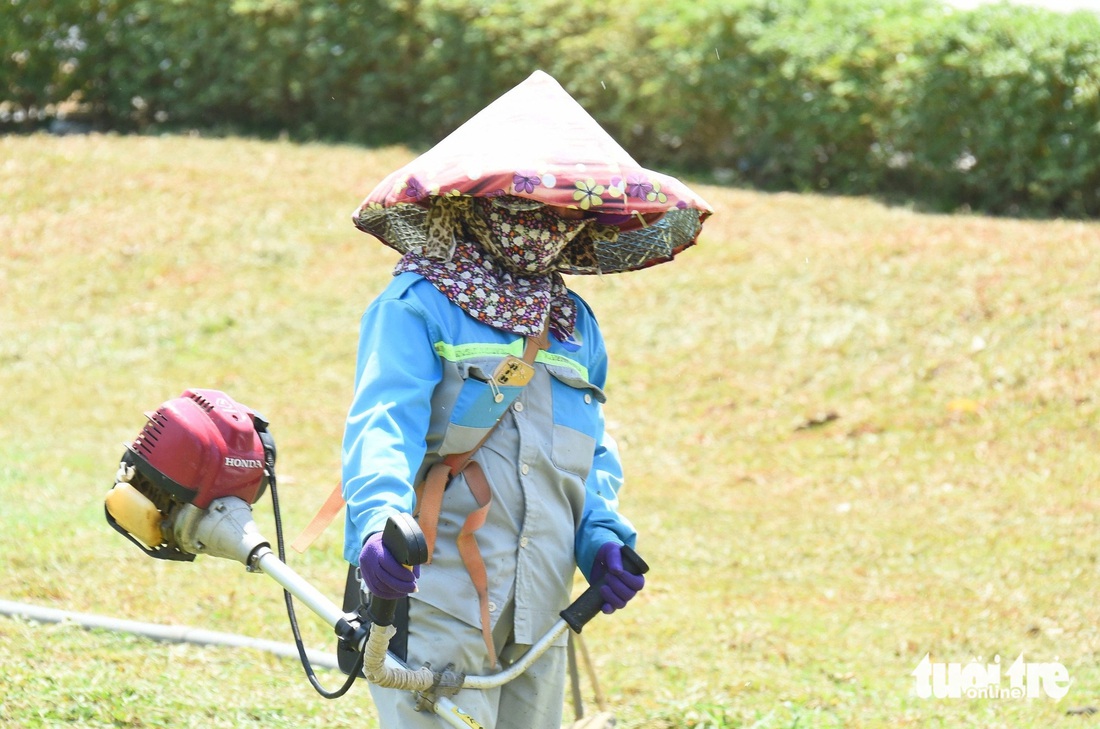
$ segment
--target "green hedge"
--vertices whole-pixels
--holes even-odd
[[[10,130],[44,125],[70,105],[95,128],[128,131],[188,129],[380,143],[426,144],[438,139],[537,67],[552,73],[639,159],[650,165],[713,173],[718,179],[768,189],[817,190],[905,197],[948,209],[966,206],[993,213],[1100,216],[1100,17],[1086,12],[1069,15],[1009,6],[950,12],[937,0],[627,0],[600,4],[553,0],[512,3],[464,0],[0,0],[0,123]]]
[[[1034,10],[995,7],[978,14],[964,14],[949,19],[936,37],[920,37],[906,63],[895,71],[899,93],[883,135],[893,153],[904,157],[911,180],[939,188],[944,198],[964,201],[976,208],[1008,213],[1018,210],[1079,216],[1100,214],[1100,27],[1096,15],[1082,13],[1067,17]]]

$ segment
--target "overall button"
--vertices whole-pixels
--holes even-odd
[[[530,469],[528,465],[529,464],[524,463],[523,465],[522,463],[520,469],[522,474],[526,475],[529,473]]]
[[[528,546],[529,541],[528,537],[525,536],[520,539],[520,546],[524,548]]]
[[[516,401],[513,406],[515,411],[517,412],[521,412],[524,410],[524,406],[522,402]]]
[[[488,610],[491,612],[496,612],[497,608],[497,607],[494,602],[489,602],[488,605]]]
[[[590,404],[592,402],[592,398],[591,394],[586,393],[584,396],[584,400],[586,404]]]

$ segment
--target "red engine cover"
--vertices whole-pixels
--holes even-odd
[[[153,471],[153,480],[170,491],[175,498],[206,509],[212,500],[226,496],[236,496],[250,504],[259,497],[264,475],[264,449],[253,422],[253,411],[237,402],[221,391],[194,388],[166,402],[154,413],[148,415],[149,421],[132,445],[132,449]]]

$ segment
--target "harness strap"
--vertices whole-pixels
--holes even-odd
[[[488,583],[487,572],[474,533],[485,524],[492,499],[491,487],[480,465],[475,461],[467,459],[469,454],[457,454],[460,458],[447,458],[434,465],[429,471],[423,483],[417,488],[416,495],[418,508],[415,516],[424,535],[429,558],[425,564],[430,564],[438,529],[438,524],[444,492],[453,476],[460,472],[464,474],[467,485],[478,506],[475,510],[468,514],[456,540],[459,553],[478,595],[480,613],[481,629],[492,667],[496,668],[496,654],[492,637],[488,595]],[[452,472],[451,460],[465,464],[459,472]]]
[[[431,564],[441,510],[443,494],[452,476],[451,466],[444,460],[431,467],[422,483],[417,487],[415,496],[416,508],[413,515],[416,519],[424,535],[428,557],[426,564]]]
[[[482,633],[492,668],[496,669],[496,654],[491,631],[491,623],[488,596],[488,580],[486,566],[475,538],[474,533],[485,524],[492,498],[490,486],[479,464],[475,461],[470,461],[464,470],[468,486],[479,507],[468,515],[456,540],[459,553],[478,595]]]
[[[336,517],[345,504],[342,491],[342,483],[338,482],[321,507],[307,526],[292,543],[290,547],[302,554],[322,534]],[[549,339],[548,328],[544,327],[539,337],[527,337],[522,358],[528,365],[533,365],[538,351],[549,349]],[[496,423],[473,449],[462,454],[454,454],[445,458],[445,462],[450,462],[450,475],[461,472],[474,453],[490,437]],[[426,545],[430,555],[434,539],[434,532],[431,539]],[[439,513],[436,509],[433,524],[437,522]],[[418,513],[423,513],[423,508],[418,506]],[[417,503],[420,504],[419,489]]]
[[[430,563],[436,539],[444,492],[453,476],[463,473],[478,507],[467,516],[456,542],[461,557],[478,595],[481,620],[481,629],[492,667],[496,668],[496,653],[492,637],[488,595],[488,583],[487,572],[474,533],[484,525],[492,499],[491,488],[481,466],[471,457],[488,440],[495,428],[495,423],[476,446],[467,452],[448,455],[430,468],[424,480],[416,490],[416,510],[414,514],[424,535]],[[540,337],[527,337],[522,360],[533,365],[538,352],[549,347],[548,334],[545,327]]]
[[[499,423],[499,418],[477,444],[467,452],[448,455],[430,468],[423,481],[415,490],[416,506],[414,514],[424,535],[428,557],[426,564],[430,564],[436,539],[444,492],[453,476],[463,473],[478,507],[468,515],[456,540],[459,553],[477,593],[479,601],[481,629],[492,667],[496,668],[496,653],[492,637],[488,595],[488,580],[486,567],[475,537],[475,532],[485,524],[492,499],[491,487],[480,465],[472,459],[475,453],[490,437]],[[345,504],[341,484],[337,484],[313,519],[291,545],[298,552],[304,552],[327,527]],[[528,365],[533,365],[539,351],[550,348],[548,330],[545,326],[539,337],[527,337],[522,358]]]
[[[319,537],[340,512],[345,504],[342,492],[342,483],[338,481],[312,520],[293,542],[291,546],[295,551],[302,553]]]

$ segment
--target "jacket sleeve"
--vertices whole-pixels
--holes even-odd
[[[397,512],[410,513],[414,507],[414,482],[427,450],[426,440],[431,414],[431,396],[442,375],[441,365],[434,349],[430,327],[424,312],[405,299],[383,297],[373,302],[362,318],[357,358],[354,393],[345,428],[342,457],[342,489],[346,504],[344,556],[351,563],[356,563],[365,537],[383,528],[387,518]]]
[[[623,482],[622,470],[616,445],[610,436],[604,433],[597,445],[592,468],[586,483],[586,498],[580,527],[577,531],[575,549],[577,563],[586,579],[590,579],[592,565],[597,551],[605,542],[612,541],[635,547],[637,534],[633,526],[618,510],[618,491]]]
[[[605,542],[612,541],[635,547],[637,534],[631,523],[618,511],[619,503],[618,494],[623,482],[623,471],[616,443],[606,431],[602,405],[599,410],[595,449],[592,466],[586,481],[586,497],[581,519],[575,538],[575,556],[577,564],[586,579],[590,579],[591,568],[597,551]],[[590,364],[589,373],[591,382],[602,390],[605,386],[607,371],[607,355],[593,317],[591,331],[587,336],[595,347],[596,355]]]

